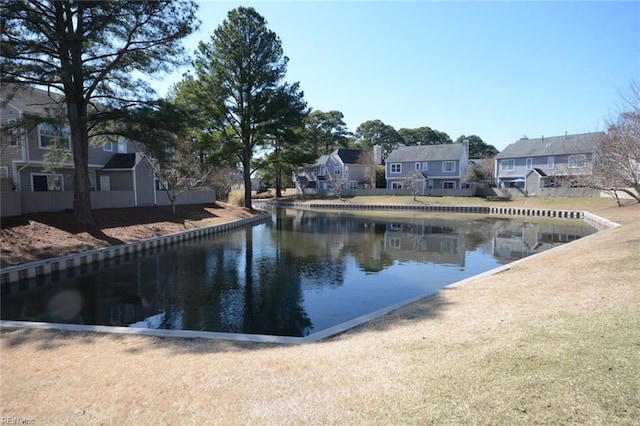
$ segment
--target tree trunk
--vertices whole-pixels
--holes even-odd
[[[276,198],[281,198],[282,196],[282,188],[281,190],[282,182],[282,172],[281,168],[278,163],[277,165],[276,163],[275,172],[275,183],[276,195],[275,193]]]
[[[73,217],[76,222],[87,225],[93,225],[95,224],[92,214],[90,192],[90,182],[88,168],[88,135],[86,123],[86,109],[81,101],[77,102],[77,97],[73,97],[67,94],[67,113],[71,131],[72,149],[74,165],[74,172],[73,187],[74,191],[73,210]]]
[[[251,181],[250,158],[250,154],[248,155],[245,150],[243,157],[243,175],[245,191],[244,198],[244,207],[248,209],[252,209],[252,186]]]
[[[62,76],[68,120],[70,125],[74,163],[74,175],[73,186],[74,190],[73,217],[76,222],[87,225],[95,225],[91,209],[90,186],[88,167],[88,158],[89,140],[87,124],[87,101],[85,97],[84,87],[83,60],[82,55],[83,47],[81,38],[69,38],[65,32],[67,28],[64,15],[63,8],[71,8],[69,4],[58,4],[56,8],[57,22],[56,28],[60,33],[61,40],[66,40],[60,46],[60,50],[62,66]],[[83,21],[78,19],[77,26],[78,33],[82,33],[83,27]],[[78,4],[78,17],[82,16],[83,4]]]

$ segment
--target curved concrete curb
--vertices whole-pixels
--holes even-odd
[[[70,324],[14,321],[0,321],[0,327],[43,329],[55,329],[59,330],[93,332],[163,337],[194,338],[214,339],[231,341],[280,344],[297,344],[312,343],[344,332],[350,329],[387,314],[392,311],[438,293],[440,290],[433,293],[425,294],[394,304],[326,329],[301,337],[249,334],[184,330],[169,330]],[[576,211],[475,207],[438,206],[392,206],[376,205],[369,210],[409,210],[413,207],[418,207],[414,210],[442,212],[473,213],[534,216],[560,218],[582,219],[601,229],[615,228],[621,225],[586,211]],[[579,240],[573,241],[543,252],[527,257],[445,286],[443,289],[457,287],[479,277],[489,276],[498,273],[537,256],[541,256],[555,250],[561,250],[568,245],[593,236],[593,234]],[[314,204],[283,202],[270,202],[266,204],[286,207],[305,208],[313,206],[322,209],[338,209],[345,205],[337,204]],[[238,227],[270,218],[271,214],[264,214],[245,220],[230,223]],[[357,208],[349,207],[348,209],[365,210],[368,206],[359,204]],[[212,230],[209,234],[222,231],[221,230]],[[483,209],[496,209],[487,211]]]

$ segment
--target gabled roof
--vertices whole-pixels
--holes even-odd
[[[463,156],[465,152],[465,145],[458,143],[456,144],[422,145],[418,146],[406,146],[397,148],[390,153],[386,160],[386,163],[395,162],[428,161],[449,161],[460,160]]]
[[[351,149],[339,148],[331,154],[336,154],[341,159],[344,164],[358,164],[360,155],[365,151],[358,149]]]
[[[136,153],[121,153],[119,154],[114,154],[112,158],[104,165],[103,169],[123,169],[128,170],[133,169],[136,163]]]
[[[534,168],[533,170],[541,176],[544,177],[548,176],[547,175],[544,171],[539,168]]]
[[[550,137],[546,137],[531,139],[523,138],[509,145],[495,157],[498,158],[514,158],[557,155],[569,154],[590,153],[596,150],[599,139],[604,136],[604,132],[589,133]]]
[[[57,93],[30,87],[25,87],[13,85],[2,85],[1,92],[1,97],[10,104],[26,113],[38,115],[46,115],[49,110],[56,109],[61,109],[63,112],[64,102],[63,104],[64,97]]]

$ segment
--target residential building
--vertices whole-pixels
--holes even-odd
[[[373,187],[372,182],[375,178],[375,167],[382,165],[382,150],[381,146],[374,146],[372,158],[367,150],[338,148],[328,155],[321,155],[316,162],[306,167],[301,168],[294,171],[293,180],[298,191],[307,194],[325,194],[342,189],[360,189]]]
[[[535,195],[540,189],[564,186],[570,186],[572,181],[577,183],[577,179],[571,179],[591,174],[594,156],[600,139],[604,136],[604,132],[589,133],[529,139],[526,136],[508,146],[496,156],[495,173],[498,186],[502,188],[518,188],[528,195]]]
[[[64,124],[66,120],[66,108],[60,96],[49,91],[33,88],[16,89],[4,86],[0,98],[0,126],[6,130],[2,132],[0,166],[0,178],[3,200],[2,215],[6,216],[39,211],[54,211],[72,207],[74,167],[69,126]],[[88,164],[92,195],[92,206],[96,208],[146,206],[166,203],[164,194],[158,191],[152,160],[132,141],[120,137],[110,140],[102,139],[89,144],[88,155]],[[62,156],[59,164],[48,161],[47,153],[52,151],[55,142],[59,145]],[[9,192],[18,192],[22,197],[11,196]],[[61,124],[55,126],[49,123],[54,121]],[[28,193],[41,194],[36,196]]]
[[[390,153],[385,163],[385,173],[388,189],[402,189],[416,184],[420,185],[420,193],[433,189],[439,190],[460,189],[465,186],[463,179],[468,169],[469,163],[468,153],[469,149],[469,143],[466,139],[463,143],[411,146],[405,146],[397,148]]]

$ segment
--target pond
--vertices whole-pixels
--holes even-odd
[[[278,207],[272,211],[272,220],[258,225],[111,261],[108,265],[97,264],[81,270],[70,270],[57,277],[44,277],[18,291],[3,291],[1,317],[7,320],[133,327],[172,330],[191,330],[283,336],[307,336],[393,305],[431,294],[453,283],[596,232],[595,228],[581,221],[519,218],[511,219],[474,215],[407,212],[381,213],[298,210]]]

